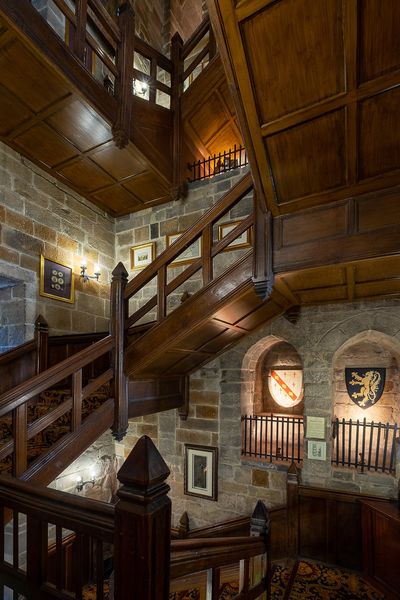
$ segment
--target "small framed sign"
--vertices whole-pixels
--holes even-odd
[[[131,248],[131,269],[142,269],[149,265],[154,260],[155,252],[155,242],[150,242],[145,244],[139,245]]]
[[[217,469],[218,449],[215,447],[192,445],[185,444],[184,494],[200,497],[212,500],[217,500]]]
[[[40,260],[40,285],[39,292],[41,296],[47,297],[69,303],[74,303],[74,280],[72,267],[50,260],[41,255]]]

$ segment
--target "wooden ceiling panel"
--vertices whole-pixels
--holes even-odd
[[[16,95],[19,100],[29,107],[34,112],[38,112],[44,109],[51,104],[68,94],[68,89],[61,79],[49,70],[43,62],[39,61],[18,39],[13,39],[0,49],[0,83]]]
[[[258,310],[254,311],[241,321],[241,326],[246,330],[250,331],[273,319],[284,312],[281,306],[272,300],[268,300],[261,305]]]
[[[314,194],[321,193],[343,186],[346,182],[345,115],[345,110],[338,110],[276,134],[267,138],[265,142],[271,161],[279,203],[283,204],[293,200]]]
[[[198,137],[202,139],[206,145],[228,121],[228,117],[224,115],[225,108],[221,109],[221,100],[218,94],[214,93],[208,97],[207,101],[200,106],[199,106],[197,111],[192,114],[189,122]]]
[[[260,122],[264,123],[333,96],[344,90],[344,64],[342,0],[320,0],[311,2],[307,0],[283,0],[266,6],[242,24],[243,42],[252,78]]]
[[[355,285],[354,295],[357,299],[361,298],[382,297],[386,297],[392,295],[400,295],[400,279],[393,279],[391,280],[387,280],[371,282],[360,284]]]
[[[308,289],[306,290],[319,289],[325,287],[336,287],[344,285],[346,282],[346,275],[342,266],[332,266],[330,267],[322,267],[306,270],[299,272],[294,272],[284,276],[283,278],[289,288],[297,293],[298,291]]]
[[[143,203],[151,202],[164,197],[170,194],[170,192],[166,186],[162,184],[161,180],[152,173],[150,172],[146,172],[136,176],[128,181],[123,183],[123,187],[125,188],[137,196]]]
[[[50,127],[43,123],[39,123],[14,138],[14,142],[20,149],[21,153],[30,156],[34,156],[36,160],[40,161],[47,167],[53,167],[58,164],[68,160],[77,155],[78,151],[63,138],[53,131]]]
[[[357,283],[362,283],[394,278],[399,279],[400,275],[400,256],[393,257],[387,257],[366,261],[359,261],[354,268],[354,278]]]
[[[378,77],[386,73],[400,68],[400,2],[396,0],[384,0],[384,11],[381,0],[363,0],[360,4],[359,34],[360,80],[367,81]]]
[[[220,335],[227,331],[226,327],[216,322],[210,321],[205,324],[200,328],[196,330],[195,335],[193,335],[189,338],[185,339],[180,342],[180,346],[190,351],[199,350],[208,351],[206,347],[202,346],[211,340],[218,339]]]
[[[297,293],[300,299],[301,304],[314,304],[326,302],[344,301],[348,300],[348,296],[347,285],[342,285],[344,286],[329,287],[298,291]]]
[[[4,87],[2,85],[0,88],[0,135],[5,136],[9,134],[19,125],[33,116],[33,113],[28,109],[26,105],[22,103]]]
[[[91,159],[117,180],[121,180],[138,174],[144,172],[146,168],[144,162],[131,147],[127,147],[121,150],[116,150],[114,142],[112,142],[91,153]],[[116,154],[118,158],[116,161]]]
[[[234,123],[228,123],[225,127],[219,130],[217,135],[211,140],[207,147],[211,155],[221,153],[229,149],[233,149],[235,145],[239,147],[241,142],[241,138],[237,128]]]
[[[400,222],[400,188],[395,188],[381,195],[375,194],[371,194],[367,197],[363,198],[361,197],[356,199],[358,220],[358,230],[361,232],[375,230],[378,228],[389,227]]]
[[[74,186],[85,192],[91,192],[103,187],[114,184],[115,182],[111,177],[98,167],[88,158],[80,158],[82,159],[67,164],[57,171],[63,176]]]
[[[112,134],[110,126],[86,104],[78,99],[76,99],[70,103],[51,115],[46,121],[59,133],[64,136],[69,140],[82,152],[86,151],[93,147],[104,143],[112,139]]]
[[[241,321],[250,313],[257,309],[262,304],[262,300],[257,296],[252,293],[252,291],[250,291],[239,297],[233,302],[225,306],[216,313],[213,317],[223,323],[232,324],[236,324],[242,327]]]
[[[143,208],[143,204],[132,194],[118,185],[113,186],[113,187],[98,191],[90,195],[94,202],[98,201],[103,206],[109,207],[111,214],[125,214],[136,210],[140,210]]]
[[[367,99],[360,105],[359,138],[359,179],[363,179],[400,169],[400,154],[399,131],[400,85],[385,92]]]

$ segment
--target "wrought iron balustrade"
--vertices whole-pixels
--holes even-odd
[[[333,422],[333,430],[334,444],[332,456],[332,464],[343,467],[353,467],[362,472],[371,471],[394,474],[396,458],[396,440],[399,425],[379,422],[367,422],[366,417],[362,420],[348,420],[336,418]]]
[[[234,148],[208,157],[207,159],[199,160],[187,165],[190,172],[188,179],[189,182],[204,180],[222,173],[224,173],[234,169],[243,167],[248,164],[248,156],[245,148],[241,146],[237,147],[235,144]]]
[[[287,461],[301,463],[303,456],[303,441],[304,433],[302,416],[277,415],[272,414],[268,415],[244,415],[241,417],[242,425],[242,456],[248,456],[266,460],[270,462],[275,461]]]

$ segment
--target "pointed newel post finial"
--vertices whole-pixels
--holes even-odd
[[[254,510],[251,517],[250,524],[250,536],[268,536],[270,529],[270,520],[268,510],[264,503],[260,500],[258,500]]]
[[[128,309],[128,302],[125,298],[125,293],[128,277],[128,273],[122,262],[119,262],[112,273],[110,307],[110,333],[114,338],[115,342],[112,361],[114,372],[114,377],[113,381],[114,389],[114,422],[112,428],[112,432],[113,436],[117,441],[121,441],[127,432],[128,424],[128,379],[124,372],[125,325]]]
[[[169,593],[170,537],[171,515],[171,502],[167,495],[170,487],[164,482],[171,472],[149,436],[143,436],[138,441],[118,473],[118,479],[122,485],[117,493],[119,499],[115,508],[115,527],[114,550],[115,571],[114,575],[115,589],[114,596],[115,600],[165,600]]]
[[[181,539],[186,539],[188,535],[189,531],[189,520],[188,513],[185,511],[180,518],[179,522],[178,531],[178,537]]]

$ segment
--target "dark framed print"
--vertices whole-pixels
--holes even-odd
[[[218,463],[218,448],[214,447],[185,444],[184,492],[185,494],[217,501]]]
[[[231,242],[224,250],[225,251],[247,248],[251,246],[251,228],[249,228]],[[218,230],[218,240],[221,240],[232,231],[239,225],[241,221],[234,221],[232,222],[224,223],[219,225]]]
[[[46,258],[41,255],[40,260],[40,285],[39,292],[41,296],[47,297],[65,302],[72,303],[74,302],[74,280],[72,267],[63,264]]]

